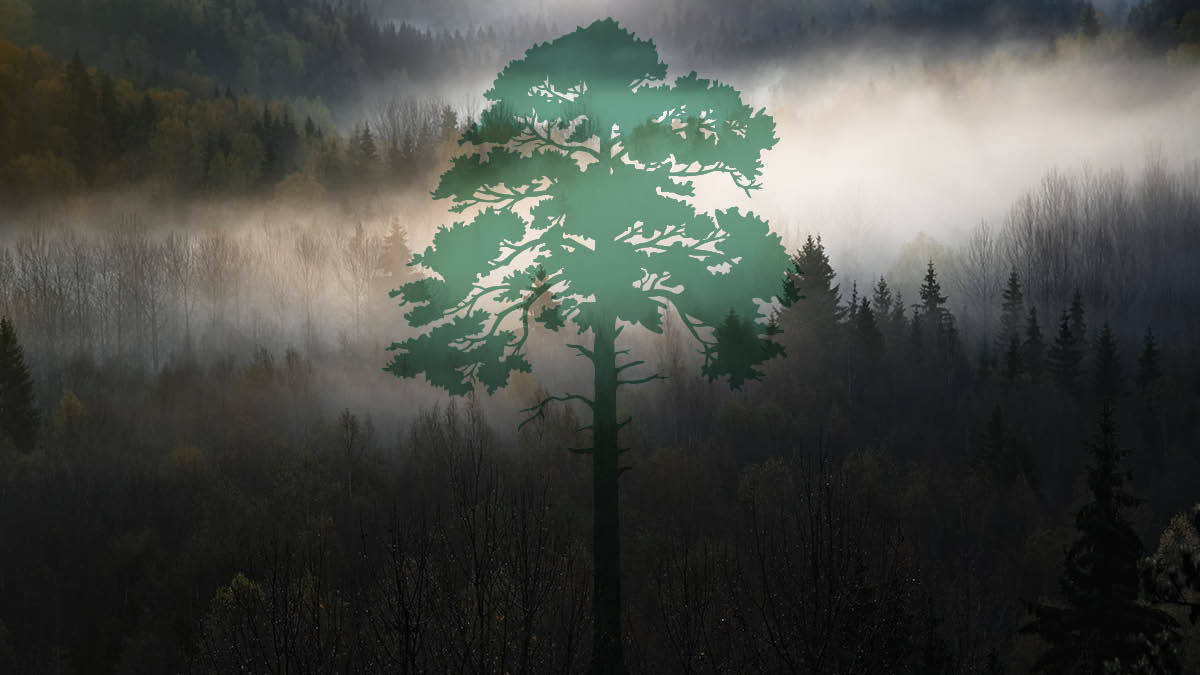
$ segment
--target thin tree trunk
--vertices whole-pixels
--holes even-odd
[[[593,433],[593,470],[594,538],[593,553],[594,575],[593,620],[594,629],[591,671],[594,675],[610,675],[626,672],[622,656],[620,577],[618,430],[616,414],[617,373],[615,347],[616,330],[613,322],[596,331],[593,349],[594,382]]]

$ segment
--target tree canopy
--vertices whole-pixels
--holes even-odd
[[[510,372],[531,370],[523,350],[534,323],[556,331],[571,323],[580,333],[621,322],[661,333],[665,314],[675,309],[705,355],[704,373],[711,379],[726,375],[734,388],[761,375],[758,365],[782,350],[769,339],[768,307],[775,299],[788,258],[780,240],[760,217],[735,208],[706,214],[689,204],[695,177],[722,174],[747,192],[759,187],[761,152],[776,144],[773,119],[743,103],[735,88],[690,73],[671,82],[652,42],[637,39],[610,19],[529,49],[524,58],[507,65],[484,96],[493,104],[462,138],[468,149],[454,159],[432,196],[453,201],[452,212],[474,214],[469,220],[440,228],[429,247],[413,257],[412,264],[434,273],[393,291],[409,309],[406,319],[429,332],[392,345],[397,354],[388,370],[405,378],[424,373],[431,383],[456,394],[467,393],[478,380],[492,392],[506,384]],[[534,314],[534,303],[545,295],[550,301]]]

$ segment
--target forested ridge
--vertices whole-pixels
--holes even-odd
[[[539,14],[481,25],[415,27],[401,18],[419,9],[452,25],[471,15],[456,4],[255,0],[0,0],[0,607],[0,673],[328,672],[586,672],[592,650],[592,474],[578,450],[590,442],[584,404],[545,406],[546,397],[581,374],[549,357],[492,396],[482,384],[461,400],[383,373],[389,343],[412,334],[394,291],[433,277],[413,263],[441,223],[427,204],[432,179],[486,122],[472,108],[424,94],[415,83],[489,67],[557,30]],[[655,312],[661,337],[628,324],[627,343],[656,375],[620,399],[622,647],[630,671],[652,673],[1200,673],[1200,252],[1200,163],[1152,149],[1140,167],[1047,168],[1001,213],[944,242],[921,232],[863,277],[837,268],[823,222],[772,221],[772,228],[794,230],[765,339],[780,355],[740,391],[703,378],[687,315]],[[703,6],[663,2],[637,17],[702,64],[809,53],[853,36],[1029,40],[1186,70],[1198,59],[1200,8],[1193,0],[1152,0],[1110,17],[1084,1],[814,3],[785,11],[755,2],[705,24]],[[524,335],[535,355],[576,342],[552,320]],[[528,306],[554,319],[554,298]]]
[[[393,99],[377,118],[356,125],[351,134],[341,134],[320,102],[265,99],[219,87],[211,78],[193,76],[170,88],[140,88],[101,69],[88,67],[77,54],[67,62],[54,59],[37,47],[22,49],[0,40],[0,163],[4,175],[3,194],[14,205],[34,204],[51,195],[62,197],[90,190],[150,187],[160,196],[176,199],[272,194],[277,190],[301,194],[314,190],[335,192],[376,187],[383,181],[408,181],[430,168],[440,147],[458,130],[457,113],[434,100]]]
[[[623,434],[637,459],[624,484],[631,664],[641,671],[780,669],[789,663],[820,672],[846,662],[873,672],[1024,672],[1041,650],[1018,631],[1028,624],[1025,601],[1056,605],[1062,548],[1074,538],[1071,516],[1086,499],[1084,471],[1104,400],[1115,407],[1104,428],[1127,453],[1114,470],[1145,503],[1128,514],[1139,542],[1132,553],[1149,575],[1140,596],[1175,617],[1166,634],[1186,671],[1195,665],[1196,634],[1183,603],[1196,601],[1178,562],[1196,554],[1188,511],[1194,500],[1200,406],[1200,361],[1193,344],[1162,340],[1148,328],[1138,340],[1121,339],[1079,300],[1039,314],[1014,271],[1007,280],[996,334],[984,344],[963,343],[936,268],[929,263],[918,297],[900,298],[882,278],[871,288],[844,294],[817,238],[797,251],[785,293],[798,298],[779,318],[788,358],[772,365],[764,383],[736,396],[690,379],[677,331],[657,360],[671,380],[627,403],[636,420]],[[308,349],[168,350],[157,368],[130,358],[37,357],[39,416],[4,454],[5,643],[0,652],[17,673],[66,666],[121,672],[285,667],[308,671],[438,670],[492,672],[517,662],[532,670],[580,669],[585,662],[587,573],[580,522],[587,522],[586,473],[563,448],[578,444],[580,422],[570,408],[549,415],[513,436],[475,400],[417,413],[409,425],[377,427],[371,410],[332,410],[325,396],[348,376],[375,390],[381,376],[353,341],[332,351],[317,338]],[[199,296],[194,332],[210,331],[206,296]],[[514,404],[536,394],[530,380],[513,391]]]

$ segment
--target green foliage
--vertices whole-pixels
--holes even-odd
[[[24,360],[24,354],[13,325],[6,316],[0,319],[0,442],[10,441],[19,451],[31,452],[36,442],[40,424],[40,414],[35,405],[32,377]]]
[[[771,118],[742,104],[736,89],[690,75],[664,83],[666,71],[654,47],[606,19],[534,48],[504,68],[484,96],[493,104],[463,136],[468,148],[452,160],[432,196],[451,200],[453,212],[473,214],[469,221],[440,229],[429,249],[413,257],[412,265],[431,275],[399,288],[411,325],[437,326],[430,333],[391,345],[397,354],[390,371],[405,377],[424,372],[430,381],[454,393],[465,393],[475,378],[492,390],[505,385],[508,371],[528,369],[522,350],[535,324],[557,331],[571,325],[579,334],[627,322],[661,334],[663,315],[675,310],[705,355],[703,371],[709,378],[728,377],[733,387],[760,376],[759,365],[781,351],[768,338],[764,305],[773,302],[787,257],[778,238],[758,216],[733,209],[704,214],[679,197],[691,195],[694,177],[723,174],[747,191],[758,187],[761,152],[776,144]],[[534,302],[544,294],[551,303],[534,312]],[[447,357],[431,358],[440,349]]]

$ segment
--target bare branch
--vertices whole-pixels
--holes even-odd
[[[575,394],[569,394],[561,396],[555,396],[547,397],[537,404],[528,408],[522,409],[521,412],[533,412],[533,414],[518,425],[518,431],[530,422],[544,415],[545,406],[552,402],[565,402],[575,400],[581,401],[594,410],[594,402],[586,397]]]
[[[617,367],[617,372],[620,372],[630,368],[632,368],[645,363],[643,360],[637,360]]]
[[[641,384],[655,380],[665,380],[669,377],[659,374],[654,374],[646,377],[633,380],[617,380],[617,386]]]
[[[586,348],[581,345],[575,344],[567,344],[566,346],[570,348],[575,349],[580,352],[580,354],[590,359],[594,360],[595,354],[590,350]]]

